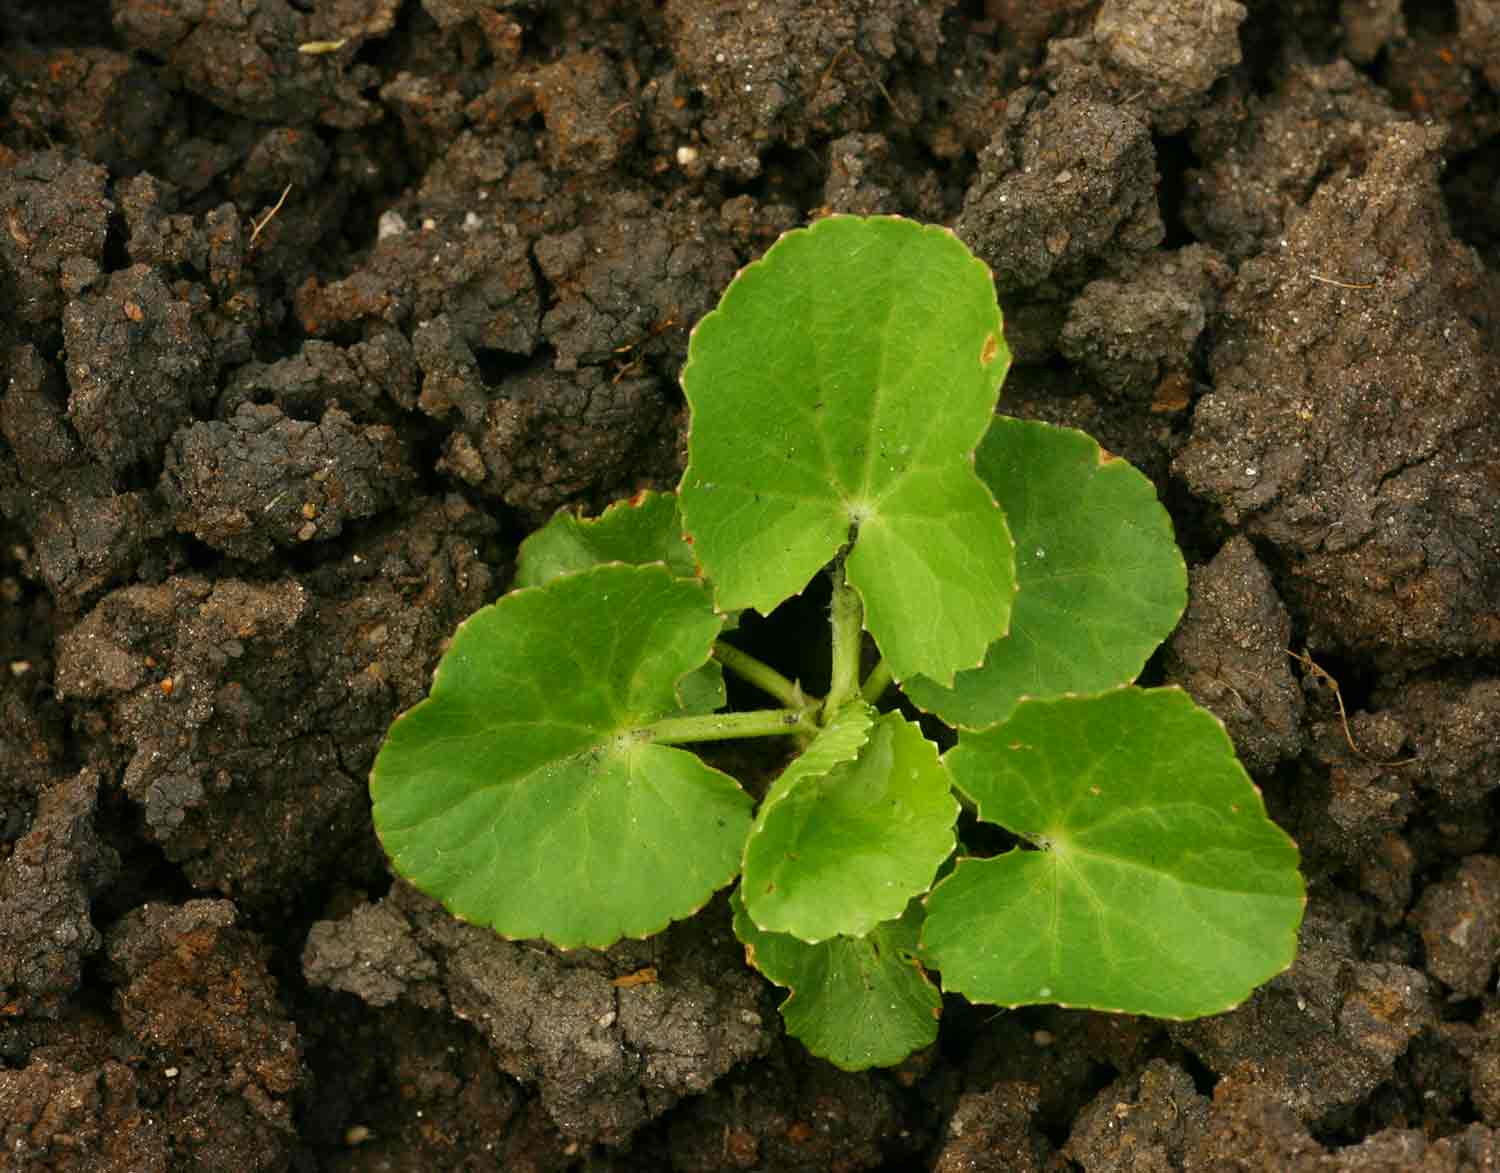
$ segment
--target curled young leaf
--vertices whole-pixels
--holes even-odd
[[[827,733],[847,747],[846,726],[857,721],[862,740],[837,760],[818,754],[819,742],[786,769],[764,801],[746,848],[741,889],[749,913],[760,928],[813,943],[837,936],[860,937],[883,921],[898,917],[911,899],[929,889],[938,868],[952,853],[958,805],[951,793],[951,780],[932,743],[897,712],[871,722],[867,705],[853,705]]]
[[[676,494],[672,493],[644,492],[627,501],[614,502],[597,518],[585,518],[570,510],[562,510],[520,544],[514,587],[541,586],[562,574],[572,573],[605,563],[620,562],[635,565],[663,562],[679,577],[692,578],[697,573],[691,546],[685,541]]]

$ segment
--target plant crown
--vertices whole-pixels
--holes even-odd
[[[896,1063],[936,1038],[941,989],[1004,1007],[1046,1003],[1185,1019],[1229,1009],[1291,962],[1305,899],[1295,844],[1270,820],[1221,723],[1177,688],[1140,688],[1132,683],[1185,608],[1187,574],[1166,513],[1147,478],[1078,431],[994,414],[1009,360],[991,274],[950,231],[897,218],[833,216],[787,234],[738,276],[693,334],[682,382],[692,412],[687,469],[676,494],[644,493],[589,520],[565,511],[522,543],[515,589],[462,623],[437,669],[429,696],[393,723],[371,775],[375,825],[398,873],[460,916],[509,937],[596,948],[657,932],[733,882],[734,927],[756,969],[788,990],[783,1020],[810,1050],[849,1070]],[[767,615],[825,571],[831,579],[831,685],[819,698],[726,638],[742,609]],[[758,796],[683,746],[764,735],[785,738],[795,756]],[[725,670],[775,703],[728,712]],[[957,731],[944,754],[910,716],[919,709]],[[982,858],[986,823],[1006,830],[1015,846]]]

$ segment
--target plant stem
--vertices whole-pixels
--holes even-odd
[[[893,676],[886,660],[882,658],[876,665],[864,682],[861,688],[862,700],[872,705],[876,703],[893,681]]]
[[[761,661],[722,640],[716,640],[712,653],[725,668],[750,684],[780,701],[788,708],[799,711],[809,708],[809,700],[798,682],[792,681]],[[811,707],[817,707],[815,699]]]
[[[805,710],[775,709],[664,718],[639,731],[641,738],[660,744],[675,744],[743,738],[816,733],[816,727]]]
[[[843,559],[839,558],[832,570],[831,624],[832,628],[832,673],[830,689],[824,705],[822,719],[825,724],[842,706],[859,693],[858,674],[863,632],[863,614],[861,601],[856,591],[847,584]]]

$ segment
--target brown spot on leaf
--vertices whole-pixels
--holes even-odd
[[[988,366],[993,362],[999,352],[999,339],[996,334],[990,333],[986,337],[981,350],[980,360],[982,366]]]

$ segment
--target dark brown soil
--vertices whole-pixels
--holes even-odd
[[[0,1170],[146,1170],[1460,1170],[1500,1165],[1500,0],[663,0],[3,1],[0,5]],[[781,230],[830,211],[893,212],[950,224],[994,269],[1017,357],[1004,410],[1083,427],[1155,478],[1193,563],[1191,608],[1150,678],[1180,682],[1225,720],[1274,813],[1302,844],[1311,897],[1299,961],[1235,1012],[1183,1025],[1045,1008],[1003,1014],[950,1001],[938,1044],[897,1070],[845,1075],[783,1037],[773,990],[745,967],[722,903],[654,940],[571,954],[462,925],[390,877],[370,826],[365,778],[389,720],[421,697],[449,632],[508,585],[516,543],[554,511],[676,482],[685,412],[676,381],[690,327]]]

